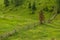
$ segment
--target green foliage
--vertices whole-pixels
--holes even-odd
[[[18,6],[22,5],[24,0],[15,0],[14,3],[15,3],[15,7]]]
[[[22,5],[25,0],[11,0],[11,5],[14,5],[16,7]]]
[[[11,0],[11,4],[14,4],[15,0]]]
[[[20,4],[19,0],[15,0],[15,6],[19,6]]]
[[[36,10],[36,6],[35,1],[32,6],[32,10],[35,11]]]
[[[28,8],[31,9],[31,3],[29,1]]]
[[[4,0],[5,7],[9,6],[9,1],[8,0]]]
[[[36,10],[36,6],[35,2],[33,2],[32,9],[32,14],[34,14]]]
[[[43,8],[44,11],[48,11],[49,10],[48,7]]]
[[[54,6],[53,6],[49,8],[47,7],[43,8],[44,11],[49,12],[53,12],[54,8]]]
[[[60,13],[60,0],[56,0],[57,6],[57,12]]]

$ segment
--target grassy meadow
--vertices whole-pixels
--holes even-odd
[[[45,24],[39,24],[39,12],[41,9],[46,7],[47,6],[49,10],[51,10],[51,6],[55,6],[56,5],[54,0],[49,0],[51,1],[47,0],[36,0],[37,1],[34,0],[25,0],[23,5],[22,5],[18,7],[13,7],[15,6],[11,5],[10,6],[5,8],[3,2],[3,0],[0,0],[0,40],[52,40],[57,39],[55,40],[60,40],[60,15],[59,13],[53,21],[50,22],[52,23],[47,23],[48,19],[51,18],[54,13],[55,12],[45,11],[44,10],[45,20],[46,21]],[[37,11],[36,9],[35,14],[31,14],[32,12],[32,11],[28,9],[28,4],[30,1],[32,5],[34,1],[36,2]],[[2,35],[3,37],[4,38],[1,37]],[[9,34],[10,34],[10,35],[9,36]],[[6,35],[7,35],[7,36],[6,37]]]

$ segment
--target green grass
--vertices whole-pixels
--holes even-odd
[[[51,23],[47,23],[43,24],[44,25],[39,24],[39,11],[42,10],[40,9],[45,7],[48,6],[49,10],[51,6],[55,5],[55,2],[51,0],[50,1],[46,0],[47,1],[43,0],[36,0],[36,5],[37,9],[35,13],[36,14],[31,14],[31,10],[29,10],[27,6],[28,6],[28,2],[27,1],[29,0],[27,0],[24,2],[26,3],[21,6],[17,8],[12,7],[14,6],[9,6],[8,8],[2,7],[5,5],[2,5],[3,1],[4,0],[0,1],[2,3],[0,3],[2,6],[0,8],[0,36],[1,34],[4,35],[2,34],[7,33],[15,29],[18,30],[18,34],[17,32],[16,34],[6,38],[6,39],[3,40],[51,40],[53,38],[57,39],[55,40],[60,40],[60,18],[59,20],[60,14],[58,14],[58,15]],[[46,22],[53,14],[53,12],[45,12],[44,10],[45,20]],[[34,0],[31,0],[31,2],[32,4]],[[12,8],[13,8],[12,10],[8,10]],[[48,2],[48,4],[44,3],[47,2]],[[38,4],[41,3],[41,5]],[[33,26],[36,25],[37,24],[37,26]]]

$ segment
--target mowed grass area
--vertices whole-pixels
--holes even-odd
[[[17,8],[14,8],[10,6],[10,7],[2,9],[0,8],[1,9],[0,12],[0,36],[1,34],[4,35],[2,34],[7,33],[15,29],[18,30],[18,34],[17,32],[16,34],[6,38],[6,39],[3,40],[52,40],[53,38],[57,40],[60,40],[60,18],[59,20],[60,14],[58,14],[54,20],[50,23],[46,23],[42,25],[40,24],[39,23],[39,13],[40,9],[45,7],[45,5],[46,7],[45,2],[49,2],[46,0],[47,1],[41,0],[43,1],[37,0],[36,3],[37,9],[35,13],[36,14],[30,14],[32,13],[31,10],[30,10],[26,7],[28,3],[26,1],[25,4]],[[45,14],[45,21],[47,21],[51,16],[52,14],[53,16],[53,12],[47,12],[43,13]],[[54,2],[52,0],[48,3],[50,4],[47,4],[48,8],[50,8],[50,6],[54,5]],[[39,5],[40,1],[42,3],[43,4]],[[34,1],[35,0],[32,0],[31,3]],[[14,9],[9,9],[12,8]],[[52,3],[51,4],[51,2],[52,2]],[[2,8],[3,8],[3,7],[2,6]],[[36,25],[36,26],[35,27],[35,25]]]

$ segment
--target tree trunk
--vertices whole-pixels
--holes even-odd
[[[45,19],[44,14],[42,9],[39,14],[39,16],[40,24],[44,24]]]

